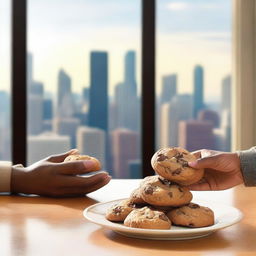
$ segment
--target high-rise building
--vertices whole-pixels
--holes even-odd
[[[132,176],[129,172],[129,161],[136,160],[140,158],[138,143],[139,145],[139,134],[136,132],[131,130],[125,129],[117,129],[113,131],[112,130],[111,138],[113,167],[114,175],[117,178],[129,178]]]
[[[106,145],[106,132],[102,129],[97,128],[93,127],[83,126],[79,126],[77,132],[77,148],[81,154],[84,154],[96,157],[97,158],[101,161],[103,168],[105,168],[105,162],[106,156],[105,158],[106,151],[105,153]]]
[[[30,89],[32,84],[33,78],[33,55],[30,53],[28,53],[27,56],[27,81],[28,93],[30,93]]]
[[[28,136],[28,164],[31,164],[44,158],[50,155],[59,154],[67,151],[70,150],[70,138],[67,136],[62,136],[57,134],[51,133],[44,133],[39,135],[33,136]]]
[[[115,88],[115,100],[117,111],[117,127],[121,128],[125,128],[136,131],[140,131],[140,100],[137,94],[137,85],[136,81],[135,68],[136,56],[134,51],[128,51],[125,56],[125,77],[124,82],[117,84]]]
[[[202,66],[198,65],[194,68],[194,84],[193,103],[193,114],[194,118],[197,118],[198,112],[204,108],[204,71]]]
[[[71,145],[72,148],[76,148],[76,136],[78,127],[80,124],[80,120],[76,118],[62,118],[56,117],[53,122],[54,132],[61,135],[66,135],[70,137]]]
[[[73,115],[74,111],[74,106],[72,93],[71,80],[70,76],[62,69],[61,69],[58,74],[58,83],[57,102],[57,115],[61,117],[70,117]]]
[[[214,111],[215,110],[206,109],[204,110],[199,111],[198,116],[198,120],[201,121],[207,121],[211,122],[214,128],[216,128],[220,126],[220,118],[218,112]]]
[[[161,100],[160,98],[161,104],[163,104],[171,101],[173,97],[177,94],[177,75],[175,74],[171,74],[173,75],[167,75],[162,77],[162,85]]]
[[[52,99],[44,99],[43,102],[43,120],[51,120],[53,117],[53,103]]]
[[[221,101],[221,108],[222,110],[226,110],[231,111],[231,76],[229,75],[222,80],[222,84]]]
[[[100,52],[92,51],[90,57],[90,68],[91,66],[90,75],[90,96],[89,113],[88,118],[89,126],[99,128],[107,132],[108,130],[108,56],[107,52]]]
[[[192,96],[188,94],[180,94],[182,95],[177,95],[173,97],[173,98],[169,104],[168,103],[163,105],[161,116],[161,130],[164,137],[162,138],[161,139],[161,145],[172,146],[178,146],[179,128],[179,122],[183,120],[188,120],[192,118],[192,114],[193,109],[192,108],[193,104],[192,100]]]
[[[29,94],[28,99],[28,133],[31,135],[37,135],[41,133],[43,129],[43,95]]]
[[[137,91],[136,74],[136,55],[135,51],[128,51],[125,56],[125,74],[124,83],[129,89],[131,94],[135,96],[137,95]]]
[[[142,171],[141,160],[139,159],[135,160],[132,160],[128,161],[129,170],[130,178],[133,179],[141,179],[143,176]]]
[[[213,131],[213,126],[211,122],[204,121],[190,120],[188,121],[180,121],[179,124],[179,146],[180,146],[187,149],[187,150],[192,151],[198,150],[203,148],[214,149],[215,149],[215,143]]]

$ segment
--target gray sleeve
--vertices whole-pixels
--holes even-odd
[[[251,149],[237,152],[240,158],[241,169],[244,180],[245,187],[246,186],[256,186],[256,147],[252,147]]]

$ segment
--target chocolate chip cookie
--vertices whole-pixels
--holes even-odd
[[[106,219],[107,219],[111,221],[120,222],[124,221],[127,216],[134,208],[135,207],[133,203],[128,199],[127,200],[123,200],[116,204],[115,204],[108,209],[106,213]]]
[[[150,177],[145,180],[147,181],[143,181],[141,185],[141,195],[144,201],[148,203],[149,204],[159,206],[180,206],[186,204],[188,204],[192,199],[192,194],[188,189],[161,177],[157,175],[153,176]]]
[[[141,195],[141,190],[142,189],[138,188],[136,189],[131,193],[130,197],[130,201],[135,204],[144,204],[146,203],[143,199]]]
[[[214,224],[214,213],[210,208],[201,206],[197,204],[193,203],[189,203],[191,204],[174,209],[167,213],[168,218],[169,218],[174,225],[189,227],[193,228],[210,226]]]
[[[130,227],[136,228],[151,229],[170,229],[171,227],[171,222],[168,218],[163,212],[150,209],[149,207],[144,207],[140,209],[136,209],[129,213],[129,214],[124,221],[124,225]]]
[[[163,148],[157,151],[153,156],[151,160],[151,164],[156,173],[163,177],[167,179],[175,182],[182,185],[189,185],[197,182],[203,177],[204,173],[204,169],[195,169],[188,166],[188,162],[196,161],[196,157],[185,149],[178,147],[170,147],[168,148]]]
[[[68,156],[64,159],[64,162],[72,161],[83,160],[89,160],[94,162],[95,164],[91,169],[91,171],[97,171],[101,169],[101,164],[99,160],[94,157],[92,157],[88,155],[81,155],[77,154],[73,154]]]

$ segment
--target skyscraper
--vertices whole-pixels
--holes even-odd
[[[71,85],[71,79],[69,75],[62,69],[61,69],[58,74],[58,80],[57,109],[57,115],[61,117],[70,117],[73,115],[74,109],[72,94]]]
[[[172,98],[176,95],[177,91],[177,75],[175,74],[171,74],[173,75],[167,75],[162,77],[162,85],[161,100],[160,99],[161,104],[163,104],[171,101]]]
[[[135,131],[139,131],[140,127],[140,101],[137,95],[137,85],[136,81],[135,68],[136,56],[134,51],[128,51],[125,56],[125,75],[124,82],[117,84],[115,90],[115,101],[117,109],[117,123],[119,128],[126,128]]]
[[[202,66],[198,65],[194,68],[194,84],[193,103],[193,115],[196,120],[198,112],[204,108],[204,101],[203,97],[204,93],[204,71]]]
[[[224,110],[231,110],[231,76],[229,75],[222,80],[222,85],[221,102],[221,109]]]
[[[130,90],[132,95],[136,96],[137,94],[136,74],[136,55],[135,51],[128,51],[125,56],[125,74],[124,83]]]
[[[88,120],[89,126],[96,127],[102,129],[107,132],[108,130],[108,56],[107,52],[103,52],[93,51],[90,55],[90,68],[91,66],[90,75],[90,98],[89,111]]]
[[[207,121],[211,122],[214,128],[215,128],[219,127],[220,123],[220,118],[218,112],[214,111],[215,110],[206,109],[204,110],[199,111],[198,116],[198,120],[201,121]]]
[[[76,135],[78,127],[80,124],[80,120],[77,118],[62,118],[56,117],[53,122],[54,132],[61,135],[66,135],[70,137],[71,146],[72,148],[76,148]]]
[[[59,154],[68,151],[70,148],[70,138],[67,136],[62,136],[54,133],[48,132],[49,133],[44,133],[39,135],[29,136],[28,137],[28,163],[31,164],[44,158],[50,155]]]
[[[88,155],[93,156],[99,159],[102,164],[103,168],[105,168],[106,150],[105,152],[106,146],[106,132],[102,129],[92,127],[84,126],[79,126],[77,130],[77,148],[81,154],[85,154]]]
[[[163,144],[167,146],[178,146],[179,128],[179,122],[182,120],[188,120],[192,118],[192,107],[193,103],[192,100],[192,96],[188,94],[180,94],[182,95],[177,95],[173,97],[173,98],[169,104],[168,103],[163,105],[161,116],[161,123],[162,133],[164,137],[164,140],[168,140],[166,142],[161,139],[162,143],[161,142],[162,146]]]
[[[139,158],[139,146],[138,148],[139,140],[139,135],[137,132],[126,129],[117,129],[112,132],[111,137],[113,169],[115,177],[118,178],[129,178],[132,176],[129,172],[129,162],[133,160],[138,160]]]
[[[213,126],[211,122],[204,121],[190,120],[188,121],[180,121],[179,124],[179,146],[180,146],[187,149],[187,150],[192,151],[198,150],[203,148],[214,149],[215,149],[215,144],[213,132]]]

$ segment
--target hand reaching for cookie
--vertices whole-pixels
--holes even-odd
[[[196,156],[197,160],[193,162],[188,162],[189,166],[198,169],[205,168],[205,173],[203,179],[199,182],[195,184],[188,186],[189,189],[194,190],[222,190],[230,188],[243,183],[243,178],[240,167],[240,160],[237,153],[229,153],[216,151],[208,150],[203,149],[192,153]]]
[[[72,150],[68,152],[60,155],[51,156],[32,165],[25,168],[14,166],[12,170],[11,187],[11,191],[15,193],[37,194],[39,195],[55,197],[76,196],[81,196],[96,190],[107,184],[111,178],[106,172],[103,172],[86,177],[79,177],[78,175],[89,173],[95,171],[95,162],[90,160],[83,160],[68,162],[63,162],[66,157],[72,154],[77,154],[77,150]]]

